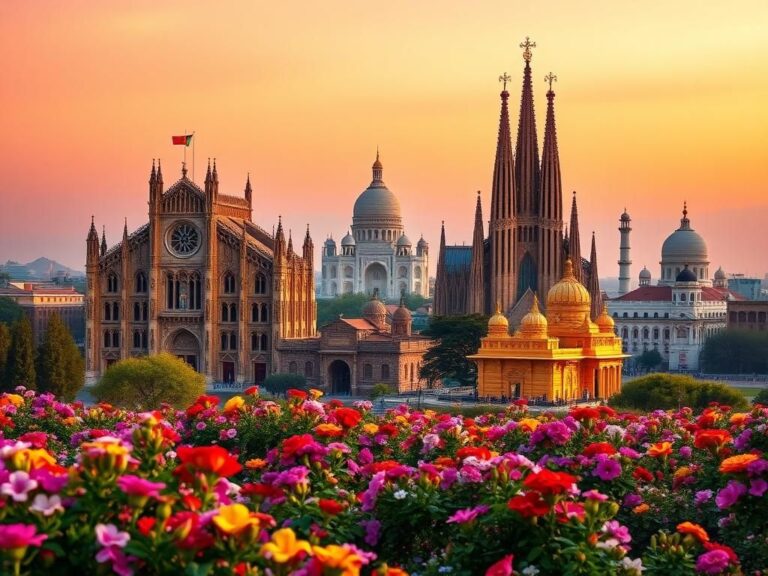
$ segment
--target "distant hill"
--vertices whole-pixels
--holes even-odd
[[[0,271],[8,273],[12,280],[50,280],[59,276],[84,277],[84,271],[70,268],[54,260],[49,259],[45,257],[40,257],[28,263],[23,264],[9,260],[6,264],[0,266]]]

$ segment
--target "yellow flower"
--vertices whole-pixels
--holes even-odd
[[[674,473],[674,478],[678,480],[682,478],[684,478],[692,474],[693,472],[691,468],[683,466],[683,467],[678,468]]]
[[[241,504],[235,504],[222,506],[218,511],[217,515],[213,517],[212,521],[221,532],[231,535],[239,534],[251,526],[258,527],[259,523],[259,519],[249,511],[247,507]]]
[[[302,540],[297,540],[295,534],[291,528],[283,528],[273,533],[271,541],[264,544],[261,549],[261,555],[280,564],[288,562],[302,552],[309,554],[312,552],[309,542]]]
[[[379,428],[377,424],[371,423],[366,423],[363,427],[363,432],[366,434],[370,435],[374,435],[378,432]]]
[[[28,471],[32,469],[36,469],[44,465],[56,465],[56,459],[43,449],[21,449],[14,453],[10,459],[15,469]]]
[[[310,397],[314,400],[316,400],[323,396],[324,393],[320,390],[312,388],[310,390],[309,388],[309,393]]]
[[[528,432],[532,432],[536,430],[536,428],[540,425],[539,421],[533,418],[522,418],[518,423],[523,430]]]
[[[358,576],[363,563],[363,559],[350,549],[344,546],[333,545],[329,545],[325,547],[313,546],[313,551],[316,559],[324,566],[331,568],[337,568],[342,570],[341,576]]]
[[[745,422],[749,415],[750,414],[744,413],[735,413],[730,416],[729,423],[736,425],[741,425]]]
[[[15,394],[5,394],[4,398],[10,402],[12,404],[17,407],[21,406],[24,402],[24,398],[22,396]]]
[[[237,411],[241,409],[245,404],[245,400],[240,396],[234,396],[225,403],[223,410],[224,413],[228,413]]]

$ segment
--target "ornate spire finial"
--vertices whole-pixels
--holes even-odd
[[[523,57],[528,64],[531,60],[532,56],[531,48],[536,48],[536,43],[531,41],[527,35],[525,41],[520,44],[520,48],[524,48]]]
[[[683,217],[686,218],[687,218],[687,201],[684,201]]]
[[[549,83],[549,92],[552,92],[552,84],[557,81],[557,76],[550,72],[549,74],[545,76],[544,80]]]
[[[184,160],[182,163],[182,177],[185,178],[187,177],[187,170],[186,163]]]
[[[499,77],[499,82],[503,82],[503,91],[505,92],[507,91],[506,86],[507,86],[507,82],[511,80],[512,78],[505,72],[500,76]]]
[[[530,311],[532,313],[540,313],[539,304],[537,293],[534,293],[534,296],[532,304]]]
[[[497,315],[501,313],[501,307],[500,302],[497,298],[495,306],[495,314],[497,314]]]

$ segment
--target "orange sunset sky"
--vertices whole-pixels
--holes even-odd
[[[596,231],[600,276],[618,275],[618,218],[625,205],[632,217],[632,281],[645,263],[657,279],[661,243],[678,225],[683,201],[687,199],[692,226],[707,240],[712,268],[763,276],[768,270],[768,5],[764,0],[732,2],[668,1],[545,2],[361,1],[290,2],[162,0],[124,2],[31,0],[0,3],[0,260],[27,261],[43,255],[82,270],[90,216],[106,226],[109,245],[119,240],[125,216],[131,231],[147,221],[147,181],[153,157],[162,158],[166,187],[179,176],[182,148],[170,146],[171,135],[196,131],[196,178],[201,182],[207,157],[217,157],[222,193],[241,194],[249,170],[254,188],[254,221],[270,231],[280,213],[286,226],[300,236],[309,222],[317,250],[330,232],[338,240],[349,227],[354,200],[370,181],[370,167],[379,145],[387,184],[401,199],[406,230],[414,243],[422,233],[431,245],[430,274],[435,274],[441,220],[445,220],[449,243],[470,242],[476,189],[481,190],[487,218],[499,109],[499,74],[510,73],[513,132],[516,128],[523,63],[518,45],[527,35],[537,43],[532,62],[540,146],[543,139],[546,73],[556,73],[556,111],[565,203],[570,206],[570,190],[578,191],[583,254],[588,254],[590,231]]]

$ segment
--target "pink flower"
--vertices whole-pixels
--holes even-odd
[[[37,526],[29,524],[9,524],[7,525],[0,525],[0,549],[5,550],[9,550],[25,548],[29,546],[39,546],[49,537],[45,534],[36,534]]]
[[[513,555],[510,554],[505,556],[487,569],[485,576],[512,576],[513,572]]]
[[[720,574],[728,568],[730,562],[728,554],[724,551],[719,549],[715,549],[704,553],[698,557],[696,564],[697,571],[705,574],[712,575]]]
[[[750,485],[749,494],[758,497],[762,497],[764,493],[768,490],[768,482],[761,478],[751,479]]]
[[[746,486],[736,481],[732,480],[728,482],[725,488],[721,489],[717,494],[715,499],[717,506],[721,509],[729,508],[735,504],[739,499],[742,496],[747,492]]]
[[[23,471],[17,471],[10,474],[7,482],[3,483],[0,487],[0,493],[11,497],[15,502],[24,502],[28,500],[28,492],[37,488],[38,482],[31,479],[27,473]]]
[[[485,505],[481,505],[474,507],[460,510],[455,513],[446,520],[447,523],[465,524],[474,521],[479,516],[486,513],[489,509],[489,506]]]
[[[593,475],[597,476],[604,481],[610,481],[620,476],[622,472],[621,464],[607,456],[600,454],[597,458],[598,463],[593,471]]]
[[[110,547],[115,546],[121,548],[125,547],[130,539],[130,533],[119,531],[115,525],[111,524],[97,524],[95,528],[96,539],[101,546],[106,547]]]
[[[124,475],[117,480],[117,484],[124,493],[130,496],[139,496],[157,498],[159,497],[159,491],[165,488],[167,484],[160,482],[153,482],[137,476],[131,475]]]
[[[133,569],[129,566],[130,558],[117,546],[107,546],[99,551],[96,556],[96,560],[100,563],[111,562],[113,571],[120,576],[133,576]]]
[[[57,495],[49,496],[45,494],[37,494],[34,499],[32,504],[28,509],[33,512],[38,512],[47,517],[50,516],[59,511],[64,511],[61,501],[61,498]]]

